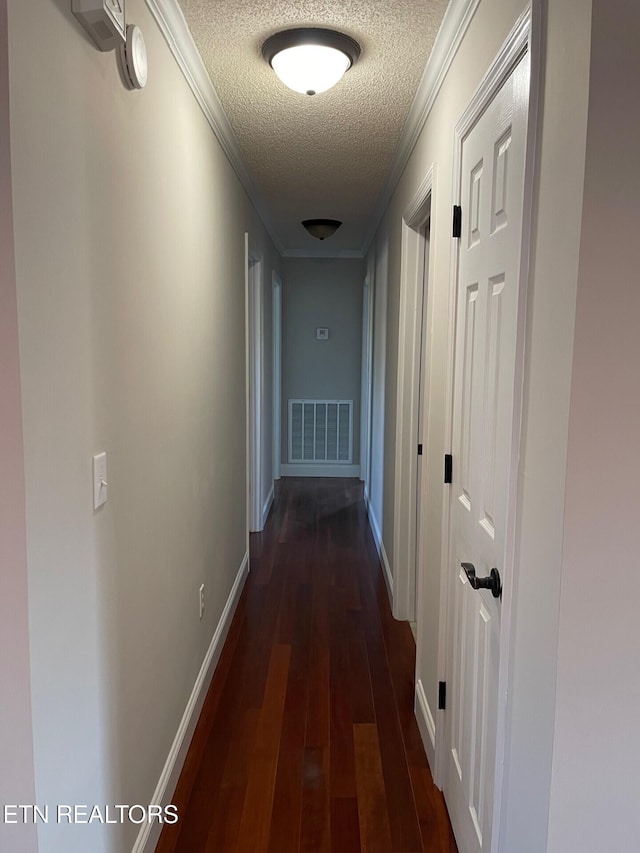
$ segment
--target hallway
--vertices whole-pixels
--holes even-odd
[[[280,479],[266,530],[251,537],[251,570],[210,689],[173,802],[179,807],[180,823],[165,828],[156,853],[199,853],[203,851],[356,851],[457,851],[441,794],[433,784],[413,713],[415,647],[408,624],[393,620],[362,496],[362,486],[356,479]]]

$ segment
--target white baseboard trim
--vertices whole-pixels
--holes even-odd
[[[365,495],[365,501],[367,508],[367,512],[370,526],[383,569],[383,575],[387,588],[391,607],[393,611],[393,577],[381,534],[380,528],[367,495]]]
[[[317,464],[319,463],[307,464],[290,463],[281,465],[281,473],[283,477],[335,477],[356,478],[360,478],[360,465],[340,464]]]
[[[436,731],[434,718],[428,703],[421,679],[418,679],[415,690],[415,698],[414,709],[419,729],[429,764],[433,772],[435,765],[435,743]]]
[[[262,528],[264,528],[270,511],[274,500],[274,484],[272,484],[271,488],[263,506],[262,511]]]
[[[245,581],[248,575],[248,554],[245,554],[239,570],[206,654],[159,780],[150,803],[166,806],[171,802],[202,707],[217,664]],[[142,824],[131,853],[153,853],[157,844],[162,827],[158,822]]]

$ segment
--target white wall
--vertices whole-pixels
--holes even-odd
[[[0,764],[0,806],[34,803],[34,785],[28,621],[28,591],[22,421],[12,209],[9,133],[9,92],[7,42],[7,15],[6,0],[0,0],[0,259],[0,412]],[[31,853],[38,848],[35,826],[7,825],[0,815],[0,849],[20,853]]]
[[[142,0],[128,0],[126,17],[143,27],[149,55],[150,82],[143,92],[128,92],[121,83],[114,53],[100,54],[71,14],[69,1],[9,0],[11,130],[19,332],[24,425],[31,658],[36,792],[38,803],[149,803],[223,608],[244,557],[246,513],[245,476],[244,234],[248,230],[269,271],[277,262],[274,249]],[[39,826],[41,852],[77,853],[130,850],[137,832],[136,826],[65,827]],[[109,501],[98,513],[92,509],[91,456],[104,449],[108,455]],[[205,618],[198,620],[198,586],[206,583]]]
[[[637,231],[640,220],[640,177],[637,166],[640,132],[637,101],[640,66],[637,38],[640,27],[640,8],[624,0],[593,0],[592,41],[586,162],[571,401],[558,660],[558,679],[548,853],[599,853],[604,850],[631,853],[639,848],[640,820],[637,799],[640,752],[640,703],[638,606],[640,601],[640,573],[638,569],[638,506],[640,395],[638,372],[640,357]]]
[[[362,284],[364,276],[364,262],[359,259],[339,259],[283,258],[282,359],[282,460],[288,463],[288,399],[353,399],[353,464],[358,464],[360,439],[362,301]],[[317,327],[329,327],[329,340],[316,340]]]

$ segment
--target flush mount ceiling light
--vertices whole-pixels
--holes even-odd
[[[312,95],[326,91],[334,86],[358,58],[361,52],[359,44],[348,36],[335,31],[319,28],[300,28],[280,32],[267,39],[263,45],[262,53],[283,83],[296,92]]]
[[[342,224],[340,220],[326,219],[311,219],[302,221],[302,224],[311,236],[315,237],[321,241],[333,235]]]

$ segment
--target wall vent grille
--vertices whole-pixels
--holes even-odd
[[[331,463],[352,464],[353,400],[311,400],[293,399],[288,401],[289,463]]]

